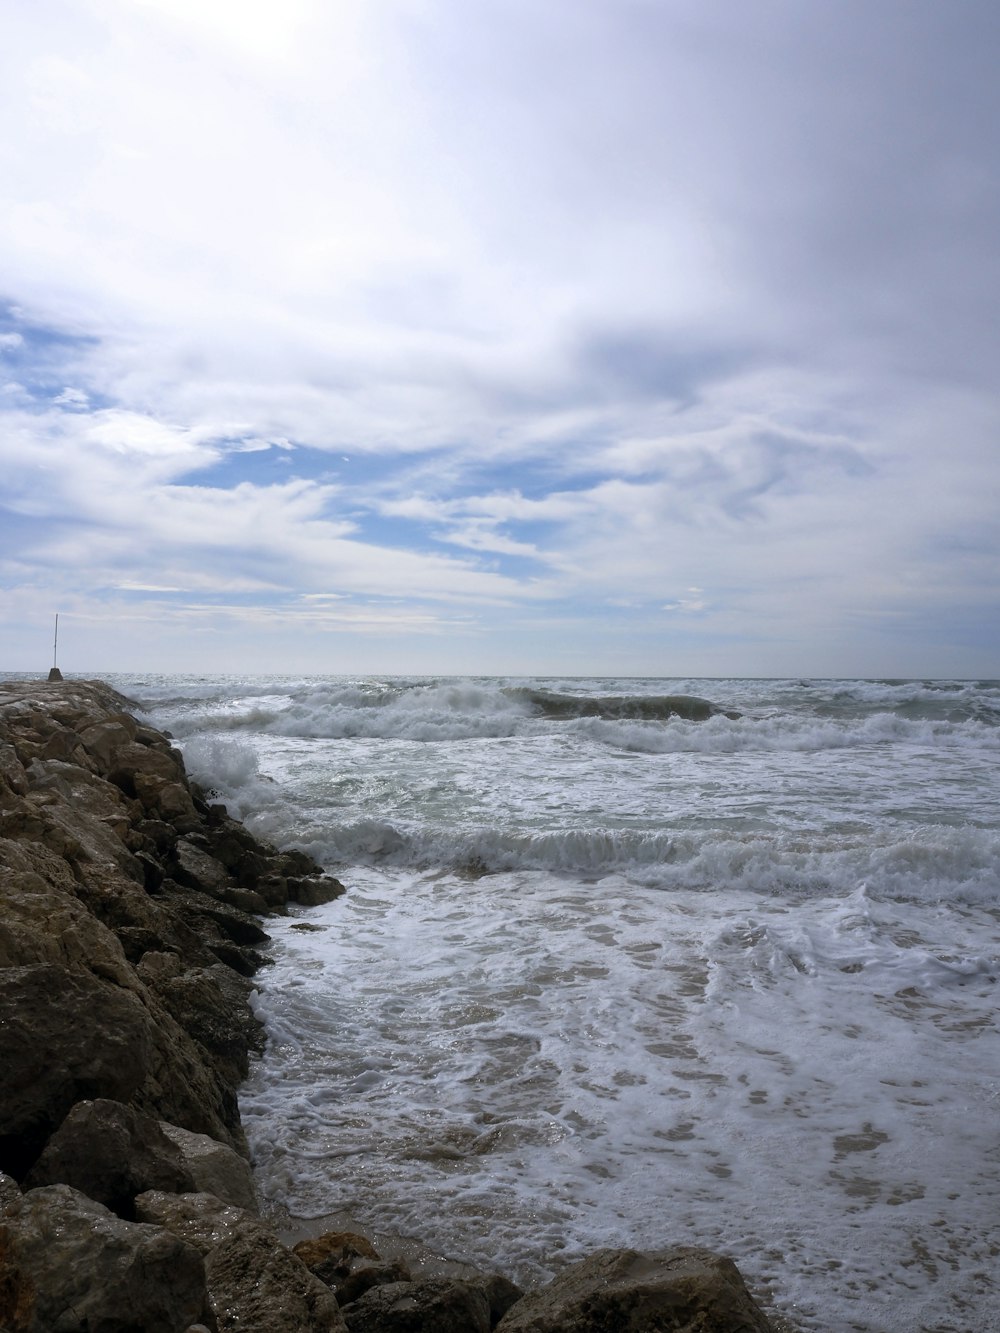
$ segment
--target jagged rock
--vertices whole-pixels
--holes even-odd
[[[356,1259],[349,1265],[349,1270],[341,1280],[331,1287],[342,1308],[358,1300],[366,1292],[374,1287],[413,1281],[412,1273],[403,1260],[379,1261]]]
[[[357,1233],[345,1231],[331,1231],[299,1241],[292,1247],[293,1251],[320,1280],[332,1287],[350,1271],[350,1263],[357,1259],[378,1261],[381,1257],[369,1239]]]
[[[104,720],[96,721],[83,727],[79,733],[79,739],[87,753],[98,763],[100,772],[109,774],[117,765],[122,751],[136,740],[138,728],[134,719],[126,713],[119,713]]]
[[[170,1014],[199,1044],[223,1079],[234,1088],[246,1078],[249,1070],[248,1051],[263,1049],[263,1027],[248,1005],[248,997],[253,987],[248,979],[219,962],[208,968],[195,968],[185,971],[177,954],[150,953],[143,955],[137,973],[156,994]]]
[[[525,1294],[523,1290],[503,1274],[496,1272],[481,1274],[469,1279],[472,1285],[480,1288],[489,1300],[491,1326],[495,1327],[510,1308]]]
[[[34,1182],[68,1176],[127,1212],[129,1193],[152,1180],[137,1169],[132,1117],[168,1121],[175,1141],[192,1133],[184,1151],[192,1184],[255,1207],[248,1167],[236,1153],[245,1150],[235,1089],[247,1072],[248,1052],[261,1046],[261,1029],[249,1006],[249,978],[266,959],[256,948],[268,938],[254,914],[283,910],[288,901],[324,902],[342,889],[304,852],[280,852],[260,842],[189,784],[180,752],[162,735],[132,718],[130,702],[99,682],[0,682],[0,1169],[7,1171],[0,1201],[24,1207],[13,1177]],[[299,1284],[295,1315],[274,1316],[274,1328],[343,1328],[332,1296],[263,1228],[227,1237],[223,1254],[215,1257],[220,1292],[252,1253],[273,1310],[284,1309],[277,1293],[279,1268]],[[111,1101],[122,1106],[102,1129],[77,1124],[95,1111],[79,1104]],[[262,1330],[251,1297],[241,1297],[244,1322],[224,1325]],[[96,1313],[87,1333],[119,1327]],[[17,1276],[20,1321],[28,1291]],[[55,1186],[40,1186],[29,1193],[36,1200]],[[174,1179],[170,1188],[187,1188],[186,1176]],[[43,1313],[31,1327],[47,1327]]]
[[[231,883],[231,876],[225,865],[215,857],[195,844],[191,835],[179,840],[175,846],[172,873],[174,879],[183,886],[201,891],[215,897],[222,893]]]
[[[14,795],[25,795],[29,789],[29,780],[23,764],[19,758],[13,745],[3,741],[0,745],[0,794],[5,786]],[[7,803],[1,802],[0,809]]]
[[[137,1214],[143,1219],[162,1225],[198,1248],[204,1256],[209,1299],[221,1333],[292,1333],[344,1333],[345,1326],[337,1301],[327,1287],[257,1218],[241,1208],[227,1207],[209,1194],[171,1195],[153,1191],[136,1199]]]
[[[198,831],[199,817],[188,789],[180,781],[169,781],[155,774],[138,772],[130,776],[130,785],[137,799],[154,820],[169,822],[175,830],[184,833]],[[125,782],[127,774],[119,773],[119,777]]]
[[[71,880],[64,862],[53,854],[39,850],[30,858],[15,843],[0,844],[0,865],[3,869],[2,910],[0,917],[0,967],[10,967],[40,963],[51,963],[77,970],[86,970],[125,989],[135,988],[134,978],[119,939],[87,910],[72,893],[72,885],[59,885],[59,873],[42,877],[36,870],[24,868],[33,864],[48,869],[54,865]]]
[[[349,1333],[490,1333],[490,1304],[485,1292],[474,1284],[461,1279],[429,1278],[420,1280],[372,1287],[351,1304],[344,1307],[343,1316]]]
[[[76,1100],[100,1097],[128,1103],[196,1131],[207,1132],[235,1146],[243,1146],[234,1086],[207,1062],[202,1050],[133,976],[134,991],[105,982],[84,971],[45,963],[0,970],[0,1067],[5,1071],[0,1086],[0,1168],[22,1177]]]
[[[770,1325],[746,1289],[737,1267],[728,1258],[696,1247],[681,1247],[645,1254],[630,1250],[603,1250],[574,1265],[541,1290],[528,1294],[510,1308],[497,1326],[497,1333],[657,1333],[668,1329],[680,1333],[770,1333]]]
[[[185,963],[177,952],[151,949],[143,952],[135,968],[137,977],[148,987],[160,993],[159,989],[184,972]]]
[[[23,1175],[76,1100],[89,1097],[105,1097],[126,1102],[137,1092],[150,1070],[153,1054],[152,1025],[147,1011],[134,994],[99,982],[89,974],[49,963],[0,970],[0,1068],[4,1070],[0,1091],[0,1168],[17,1177]]]
[[[12,1177],[0,1172],[0,1216],[8,1207],[21,1199],[21,1190],[17,1183]]]
[[[134,1197],[140,1192],[156,1189],[186,1193],[197,1187],[176,1143],[163,1132],[160,1122],[120,1103],[104,1099],[78,1101],[52,1137],[24,1182],[27,1188],[56,1184],[68,1184],[123,1217],[132,1217]]]
[[[6,1333],[137,1333],[179,1333],[207,1316],[204,1260],[198,1249],[163,1228],[123,1221],[103,1206],[65,1185],[55,1185],[31,1191],[12,1203],[0,1219],[0,1325]]]
[[[401,1261],[383,1262],[375,1249],[367,1238],[352,1232],[327,1232],[317,1237],[305,1239],[293,1246],[293,1251],[317,1277],[333,1290],[340,1305],[345,1306],[358,1298],[372,1286],[411,1281],[412,1275],[407,1265]]]
[[[235,1206],[256,1214],[258,1207],[252,1172],[248,1162],[233,1150],[206,1135],[196,1134],[162,1121],[160,1128],[178,1149],[184,1165],[193,1180],[193,1192],[212,1194],[224,1204]]]
[[[185,888],[168,878],[163,881],[162,891],[167,904],[175,910],[181,907],[188,922],[200,922],[215,928],[225,938],[239,945],[254,945],[268,941],[270,937],[253,917],[248,914],[189,888]]]
[[[333,876],[324,875],[303,879],[292,877],[286,879],[288,899],[303,906],[317,906],[332,901],[346,892],[345,886]]]
[[[266,899],[254,890],[232,886],[221,891],[218,896],[220,901],[247,913],[262,915],[267,914],[270,909]]]

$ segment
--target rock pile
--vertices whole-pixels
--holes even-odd
[[[0,683],[0,1330],[5,1333],[178,1333],[188,1331],[469,1333],[663,1329],[764,1333],[769,1327],[729,1260],[690,1248],[651,1256],[608,1250],[569,1270],[542,1292],[526,1296],[496,1273],[469,1280],[414,1277],[402,1262],[383,1262],[363,1237],[333,1232],[287,1249],[258,1211],[236,1094],[263,1037],[250,1005],[251,977],[267,960],[263,917],[294,902],[315,906],[340,894],[344,887],[304,854],[264,846],[188,781],[180,754],[165,736],[136,721],[129,702],[101,682]]]

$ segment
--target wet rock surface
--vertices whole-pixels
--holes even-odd
[[[649,1256],[604,1251],[527,1297],[499,1273],[457,1278],[414,1276],[403,1261],[382,1258],[364,1236],[329,1232],[289,1249],[259,1213],[239,1113],[237,1090],[264,1038],[249,1002],[255,972],[267,963],[267,913],[330,901],[344,888],[303,853],[263,845],[187,780],[180,751],[134,716],[135,705],[100,681],[0,682],[0,1218],[0,1330],[4,1333],[183,1333],[192,1328],[253,1333],[338,1333],[342,1330],[486,1331],[698,1329],[699,1333],[765,1333],[769,1326],[729,1261],[699,1250]]]
[[[672,1330],[676,1333],[768,1333],[769,1323],[748,1292],[735,1265],[725,1257],[694,1247],[681,1247],[649,1254],[628,1250],[602,1250],[567,1269],[549,1285],[515,1303],[498,1324],[498,1333],[629,1333],[633,1330]]]

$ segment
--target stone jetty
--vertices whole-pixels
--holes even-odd
[[[254,974],[268,963],[266,918],[291,904],[318,905],[344,892],[343,885],[301,852],[263,845],[191,783],[171,739],[137,720],[135,705],[99,680],[0,681],[0,1333],[332,1333],[490,1333],[606,1333],[672,1329],[703,1333],[765,1333],[772,1328],[729,1259],[689,1246],[653,1253],[604,1250],[565,1270],[548,1287],[526,1294],[497,1272],[457,1278],[414,1276],[401,1260],[383,1261],[363,1235],[327,1232],[286,1248],[259,1208],[240,1119],[238,1089],[265,1038],[250,1006]]]

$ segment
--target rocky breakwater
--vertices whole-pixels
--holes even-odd
[[[349,1233],[328,1233],[287,1249],[258,1211],[236,1092],[264,1038],[249,1002],[253,975],[267,960],[263,918],[293,902],[316,905],[342,893],[343,886],[302,853],[264,846],[187,781],[181,756],[166,737],[135,720],[130,702],[101,682],[0,682],[0,1330],[4,1333],[175,1333],[198,1329],[277,1333],[395,1330],[425,1333],[685,1329],[724,1333],[765,1333],[770,1327],[729,1260],[690,1247],[649,1255],[607,1250],[568,1270],[547,1288],[526,1296],[500,1275],[415,1279],[402,1262],[382,1262],[366,1239]]]

